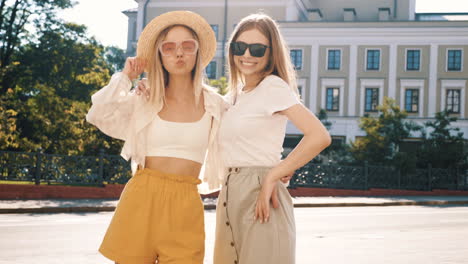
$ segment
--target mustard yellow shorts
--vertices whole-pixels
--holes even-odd
[[[200,180],[193,177],[170,174],[150,169],[141,169],[127,183],[122,193],[115,212],[99,250],[104,256],[120,264],[145,264],[149,263],[168,264],[202,264],[204,256],[204,242],[205,238],[204,225],[204,213],[203,204],[197,189]]]

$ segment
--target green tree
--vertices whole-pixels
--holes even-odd
[[[0,0],[0,150],[36,151],[40,148],[47,153],[72,154],[97,154],[102,147],[108,153],[118,154],[123,142],[108,137],[86,122],[85,116],[90,106],[90,95],[105,85],[113,72],[121,69],[124,60],[123,51],[115,47],[104,47],[93,38],[89,37],[85,26],[64,22],[55,15],[58,10],[73,6],[72,0]]]
[[[8,109],[7,102],[11,96],[14,90],[8,89],[6,95],[0,96],[0,149],[13,149],[19,147],[19,133],[17,129],[16,120],[17,111],[12,109]]]
[[[422,131],[422,136],[423,140],[420,148],[418,152],[418,166],[425,167],[429,164],[436,168],[465,167],[468,165],[467,154],[467,143],[463,135],[459,128],[452,127],[451,123],[456,122],[458,118],[450,116],[447,111],[437,112],[434,121],[429,121],[425,123],[425,127]]]
[[[220,79],[216,80],[217,79],[209,80],[209,85],[213,87],[217,88],[219,94],[224,95],[228,93],[228,85],[226,77],[222,76],[224,77],[220,77]]]
[[[334,163],[344,165],[350,165],[354,163],[354,160],[350,153],[350,145],[345,142],[343,142],[336,140],[332,140],[332,144],[320,153],[319,157],[314,159],[313,162],[322,163]],[[320,120],[327,130],[330,130],[332,126],[332,122],[328,120],[328,112],[324,109],[320,109],[319,113],[315,116]]]
[[[48,153],[73,154],[97,154],[100,148],[105,149],[107,153],[117,154],[122,144],[120,141],[107,137],[85,121],[85,116],[90,106],[90,95],[97,90],[106,85],[110,77],[112,66],[106,59],[103,46],[98,43],[92,38],[86,36],[86,27],[70,23],[65,23],[57,26],[54,30],[45,30],[38,33],[36,41],[28,43],[22,46],[20,52],[15,54],[11,74],[15,80],[12,90],[13,94],[9,100],[5,100],[1,105],[6,109],[14,109],[15,113],[12,117],[16,125],[16,131],[15,144],[9,144],[8,149],[27,151],[35,151],[39,148]],[[6,144],[0,147],[6,149]]]
[[[0,0],[0,88],[0,92],[5,93],[7,89],[13,86],[10,82],[14,80],[9,73],[11,69],[13,57],[16,53],[20,52],[20,44],[24,41],[31,41],[34,35],[30,32],[35,32],[45,28],[51,29],[58,21],[56,14],[58,10],[71,7],[74,4],[69,0]]]
[[[107,82],[110,76],[110,67],[104,56],[104,47],[98,43],[94,38],[89,38],[86,34],[86,26],[78,25],[71,23],[63,23],[55,29],[40,32],[37,43],[33,42],[23,46],[22,51],[16,58],[15,64],[16,66],[12,74],[15,78],[15,84],[24,88],[27,93],[33,95],[40,91],[34,89],[39,84],[54,88],[55,93],[59,97],[82,101],[89,101],[90,93],[98,87],[104,86]]]
[[[379,112],[378,117],[374,117],[367,115],[360,119],[359,127],[365,131],[366,135],[352,142],[350,150],[354,158],[361,163],[365,161],[376,164],[383,164],[401,166],[398,162],[402,160],[402,153],[398,154],[399,150],[399,146],[402,141],[409,136],[412,131],[417,131],[421,128],[413,122],[403,121],[407,116],[406,111],[401,111],[392,98],[385,97],[383,104],[377,107]]]
[[[126,58],[124,50],[121,49],[115,46],[109,46],[105,48],[105,58],[108,63],[111,67],[111,74],[115,73],[116,72],[122,71],[125,63]]]

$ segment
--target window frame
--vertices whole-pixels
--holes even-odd
[[[364,95],[364,112],[378,112],[378,110],[377,108],[379,105],[380,88],[378,87],[365,87],[364,90],[365,94]],[[367,102],[367,91],[369,90],[376,90],[377,92],[375,96],[374,96],[377,100],[375,107],[375,109],[372,109],[368,110],[367,107],[368,103]],[[371,109],[372,107],[372,100],[371,102]],[[371,100],[373,99],[372,97]]]
[[[408,113],[419,113],[420,93],[420,89],[416,88],[406,88],[405,91],[404,98],[405,96],[404,103],[404,110]],[[413,102],[414,95],[415,94],[411,93],[410,104],[409,103],[411,110],[409,110],[407,109],[408,103],[407,98],[408,100],[407,93],[410,91],[415,92],[416,90],[417,95],[417,99],[416,103]],[[416,110],[412,110],[414,105],[415,104],[416,104]]]
[[[217,42],[219,38],[219,24],[210,24],[211,27],[215,34],[215,38]],[[216,30],[213,28],[216,27]]]
[[[326,87],[325,92],[325,110],[328,112],[339,112],[340,110],[340,87],[332,87],[328,86],[330,87]],[[338,94],[336,98],[336,102],[335,102],[334,98],[335,100],[334,95],[332,91],[332,101],[331,109],[328,108],[328,101],[329,95],[328,91],[331,90],[333,91],[336,90],[338,91]],[[336,109],[334,108],[335,104],[336,103]]]
[[[447,48],[446,53],[446,72],[462,72],[463,70],[463,58],[464,54],[463,53],[463,49],[461,48]],[[458,70],[453,70],[449,69],[449,55],[450,51],[460,51],[460,69]]]
[[[326,64],[325,66],[327,71],[340,71],[342,70],[342,66],[343,60],[342,61],[343,55],[343,49],[341,48],[327,48],[326,51]],[[329,66],[330,57],[329,54],[330,51],[339,51],[340,53],[339,60],[339,65],[338,69],[330,69]]]
[[[421,71],[422,53],[422,49],[418,48],[406,48],[405,51],[405,72],[419,72]],[[418,69],[409,69],[408,66],[408,52],[410,51],[417,51],[419,52],[419,56]]]
[[[300,71],[303,70],[304,60],[304,49],[302,48],[291,48],[290,51],[290,55],[289,53],[291,60],[292,65],[293,63],[294,68],[296,71]],[[292,56],[291,56],[293,51],[298,52],[296,51],[300,51],[301,53],[301,63],[299,68],[297,67],[296,66],[292,58]]]
[[[365,55],[364,68],[366,72],[377,72],[381,71],[382,61],[382,49],[380,48],[366,48],[365,51]],[[379,62],[378,69],[369,69],[368,66],[368,56],[369,51],[379,51]]]
[[[453,114],[460,114],[461,106],[461,99],[462,101],[461,94],[461,89],[453,88],[447,88],[445,92],[446,93],[445,100],[445,109],[443,110],[447,110],[448,113]],[[450,91],[456,91],[458,94],[458,111],[449,111],[448,108],[449,96],[448,96]],[[452,107],[453,105],[453,100],[454,98],[452,96]]]
[[[217,61],[215,60],[214,60],[210,61],[210,62],[205,69],[205,73],[207,78],[210,79],[217,79]],[[208,72],[208,69],[212,69],[210,68],[213,63],[214,65],[214,78],[210,78],[210,76]]]

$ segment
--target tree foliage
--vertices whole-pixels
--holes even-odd
[[[6,94],[0,97],[0,146],[6,149],[13,149],[19,147],[19,134],[17,128],[17,123],[16,119],[17,113],[15,110],[7,108],[7,102],[11,96],[14,90],[9,89]]]
[[[111,68],[111,73],[122,71],[124,66],[126,57],[125,54],[124,50],[121,49],[115,46],[110,46],[105,48],[105,57],[106,61],[110,64]]]
[[[209,85],[216,88],[221,95],[226,95],[228,92],[228,85],[226,77],[225,78],[224,76],[219,79],[217,79],[209,80]]]
[[[58,20],[56,16],[56,11],[70,7],[74,4],[69,0],[0,0],[0,84],[1,92],[5,93],[7,88],[11,87],[9,75],[9,71],[12,65],[13,56],[22,50],[20,47],[23,42],[33,41],[36,32],[53,30],[53,27],[58,24]]]
[[[350,150],[357,161],[362,162],[367,161],[376,164],[392,164],[399,159],[396,155],[399,151],[399,147],[404,138],[408,138],[412,131],[417,131],[421,128],[415,123],[403,120],[408,116],[406,112],[400,110],[393,99],[385,97],[383,104],[377,107],[379,112],[377,117],[367,115],[361,118],[359,126],[365,131],[366,135],[352,142]]]
[[[437,112],[434,121],[429,121],[425,123],[425,127],[422,131],[422,136],[423,140],[418,152],[418,161],[420,166],[431,164],[433,167],[442,168],[467,167],[468,161],[467,143],[463,135],[459,128],[455,128],[451,126],[451,123],[458,121],[456,117],[451,117],[447,111]]]
[[[5,1],[18,4],[18,9],[26,3],[32,3],[34,7],[44,11],[40,16],[36,16],[34,21],[38,23],[34,30],[22,34],[29,37],[21,39],[21,45],[16,45],[8,61],[4,60],[9,65],[0,69],[4,74],[0,76],[1,91],[0,100],[0,150],[36,151],[40,149],[48,153],[71,154],[97,154],[102,147],[108,153],[117,154],[122,144],[120,141],[107,137],[85,121],[85,116],[90,106],[90,95],[108,83],[111,72],[119,68],[119,63],[116,59],[108,60],[112,56],[122,55],[116,47],[110,48],[114,55],[105,55],[109,50],[104,47],[93,38],[88,36],[86,26],[70,23],[66,23],[54,17],[55,10],[70,6],[70,1]],[[0,39],[2,47],[8,46],[8,39]],[[51,18],[42,24],[38,24],[41,18]],[[2,31],[6,27],[2,23]],[[14,11],[8,11],[10,15]]]

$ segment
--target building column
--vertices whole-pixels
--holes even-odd
[[[356,94],[357,72],[357,45],[351,45],[350,48],[350,55],[349,53],[350,58],[349,73],[348,94],[347,98],[348,102],[348,116],[356,116]]]
[[[397,83],[396,79],[397,63],[397,55],[398,57],[397,50],[397,45],[395,44],[391,44],[389,50],[389,66],[388,87],[388,97],[392,98],[396,100]],[[401,93],[400,96],[402,96]]]
[[[140,1],[142,0],[138,1],[137,16],[137,22],[136,35],[136,39],[139,39],[139,37],[142,31],[143,31],[144,23],[144,11],[145,1]]]
[[[312,44],[311,48],[311,52],[310,63],[311,63],[310,70],[311,68],[310,77],[310,91],[309,98],[310,104],[309,104],[311,112],[316,113],[318,112],[317,103],[319,98],[318,97],[318,77],[319,49],[319,45],[317,44]]]
[[[438,58],[438,45],[436,44],[431,44],[430,49],[430,56],[429,71],[428,96],[428,117],[435,117],[436,109],[437,86]]]

